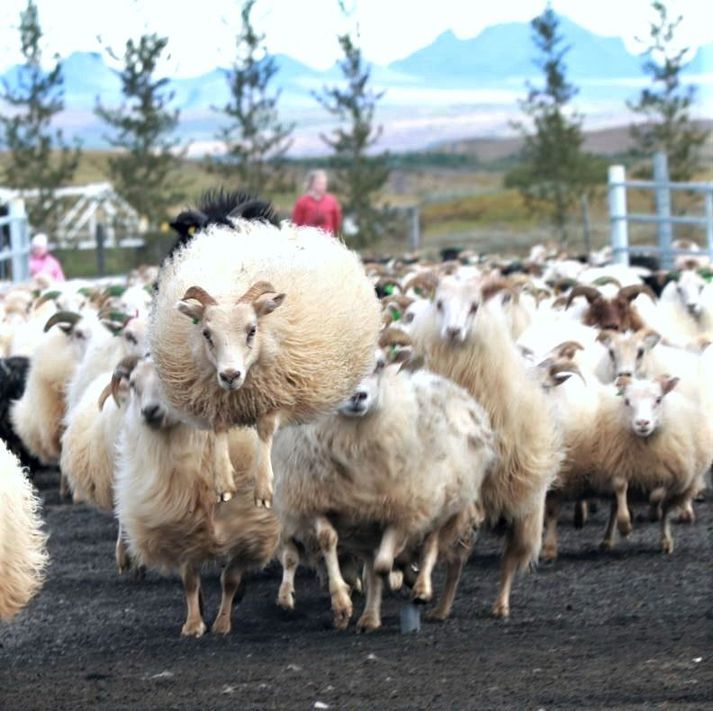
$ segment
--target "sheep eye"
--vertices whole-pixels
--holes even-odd
[[[474,303],[473,303],[470,308],[470,312],[471,314],[475,314],[477,312],[478,308],[478,304]]]
[[[628,398],[626,399],[625,400],[625,404],[627,407],[630,406],[630,402]]]
[[[379,372],[384,369],[385,365],[385,361],[381,360],[378,360],[375,368],[375,372]]]
[[[248,341],[252,340],[254,337],[256,333],[256,326],[254,325],[248,329],[247,336]]]
[[[438,300],[436,303],[436,306],[439,311],[442,311],[443,309],[443,302],[442,300]]]
[[[212,344],[212,338],[211,333],[208,329],[204,329],[202,333],[202,334],[206,340],[209,344]]]
[[[608,351],[611,359],[614,360],[615,360],[615,354],[613,350],[612,349],[608,349],[610,350]]]
[[[129,333],[128,332],[125,336],[127,341],[135,345],[137,345],[137,340],[133,334]]]
[[[662,402],[662,397],[657,397],[655,402],[657,406],[658,405]]]
[[[637,353],[637,359],[639,359],[643,358],[644,352],[643,348],[640,348]]]

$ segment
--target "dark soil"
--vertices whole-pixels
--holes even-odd
[[[672,557],[659,554],[657,526],[638,522],[632,535],[609,554],[597,551],[605,522],[604,506],[580,532],[566,520],[561,523],[560,559],[516,580],[509,622],[491,620],[488,612],[497,590],[500,541],[490,535],[483,536],[466,570],[450,621],[424,624],[419,634],[400,635],[399,613],[404,601],[396,595],[385,600],[383,630],[365,636],[332,630],[328,596],[308,571],[297,576],[297,612],[288,615],[275,606],[280,570],[273,568],[250,581],[244,600],[234,613],[234,632],[226,638],[180,639],[179,634],[185,613],[178,577],[163,578],[151,572],[143,582],[118,577],[113,562],[115,527],[111,518],[86,507],[59,503],[55,475],[43,471],[37,482],[45,501],[52,562],[46,587],[14,623],[0,627],[0,709],[154,708],[159,709],[272,708],[311,709],[517,708],[713,708],[713,496],[697,506],[698,523],[673,527],[676,549]],[[216,570],[203,577],[208,624],[217,610],[220,589]],[[364,601],[356,599],[357,615]]]

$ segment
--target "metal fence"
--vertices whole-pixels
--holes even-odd
[[[12,199],[0,207],[0,279],[10,279],[14,282],[22,282],[29,279],[29,259],[30,249],[29,226],[23,201],[19,199]]]
[[[675,248],[673,244],[674,225],[688,225],[702,228],[705,233],[708,254],[713,260],[713,183],[670,182],[666,155],[658,152],[654,157],[654,181],[626,180],[624,165],[610,165],[608,176],[610,236],[614,262],[628,265],[630,254],[653,254],[659,257],[661,269],[672,269],[674,262],[674,256],[681,255],[701,254],[697,251]],[[672,215],[671,200],[671,191],[683,191],[703,195],[703,215]],[[654,192],[656,214],[652,215],[632,213],[627,212],[627,189],[642,189]],[[629,244],[629,222],[656,225],[657,245],[633,246]]]

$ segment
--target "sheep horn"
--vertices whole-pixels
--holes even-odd
[[[141,358],[135,355],[130,355],[124,357],[116,366],[113,372],[110,386],[110,390],[116,404],[120,406],[118,397],[119,389],[122,379],[128,379]]]
[[[561,357],[569,359],[573,358],[577,350],[585,350],[582,344],[573,340],[569,340],[561,343],[551,350],[555,352]]]
[[[558,383],[564,382],[567,378],[558,380],[558,376],[562,373],[569,373],[570,375],[574,374],[578,375],[584,384],[586,385],[586,381],[578,365],[570,360],[559,360],[551,364],[548,369],[548,373],[553,380]]]
[[[109,396],[113,394],[112,387],[113,381],[105,386],[100,395],[98,402],[99,411],[102,411],[104,405]]]
[[[576,280],[569,278],[562,278],[553,282],[551,285],[557,293],[570,289],[577,286]]]
[[[100,311],[98,315],[100,319],[106,319],[110,321],[117,322],[124,326],[133,318],[132,316],[123,312],[109,309],[109,310],[104,309]]]
[[[566,301],[565,310],[569,308],[574,298],[578,296],[584,296],[587,300],[589,304],[593,303],[596,299],[601,297],[599,290],[593,287],[579,284],[579,285],[573,287],[569,293]]]
[[[208,306],[217,305],[217,301],[201,287],[195,285],[190,287],[189,287],[182,297],[182,301],[186,301],[190,299],[196,300],[205,307]]]
[[[438,285],[438,276],[431,271],[427,271],[413,277],[405,284],[404,291],[405,292],[412,288],[415,290],[422,289],[427,293],[434,292]]]
[[[656,296],[649,286],[644,284],[639,284],[637,285],[632,285],[621,288],[618,295],[627,300],[631,301],[639,295],[644,293],[650,297],[656,303]]]
[[[46,333],[53,326],[60,323],[67,323],[73,326],[83,317],[76,312],[64,311],[58,311],[49,318],[44,327],[43,331]]]
[[[483,300],[486,301],[494,296],[501,291],[505,290],[509,290],[509,285],[504,279],[496,278],[495,279],[484,284],[481,290]]]
[[[383,330],[379,338],[379,347],[384,348],[394,345],[403,346],[411,346],[412,342],[409,336],[405,332],[398,328],[393,327],[391,328],[387,328]]]
[[[238,299],[237,303],[253,303],[261,296],[266,293],[275,293],[276,290],[269,281],[259,281],[251,285],[243,295]]]
[[[39,297],[35,303],[34,308],[36,309],[43,304],[48,301],[53,300],[61,296],[62,292],[57,290],[53,291],[46,292]]]

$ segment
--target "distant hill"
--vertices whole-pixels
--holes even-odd
[[[382,145],[393,150],[410,150],[474,135],[501,137],[510,132],[509,122],[519,113],[517,99],[525,95],[524,81],[538,76],[529,23],[495,24],[471,39],[459,39],[450,31],[443,33],[430,44],[389,65],[371,67],[376,89],[386,91],[377,116],[384,125]],[[561,15],[560,28],[571,50],[566,57],[568,75],[580,88],[576,105],[585,114],[589,128],[626,123],[629,114],[624,102],[638,93],[642,81],[641,58],[628,52],[621,39],[594,34]],[[58,122],[67,135],[81,138],[86,147],[105,147],[105,130],[93,112],[98,97],[107,108],[121,104],[119,77],[98,52],[74,52],[64,59],[65,109]],[[325,71],[316,70],[284,54],[274,56],[278,69],[273,85],[280,90],[280,110],[284,119],[297,123],[292,154],[311,154],[325,151],[319,135],[331,129],[330,118],[314,99],[313,92],[341,80],[336,64]],[[201,76],[175,78],[169,83],[175,94],[175,106],[181,109],[180,137],[192,142],[194,154],[216,149],[215,135],[222,119],[212,108],[223,106],[230,97],[223,69],[218,67]],[[693,57],[688,71],[690,76],[708,75],[699,81],[700,115],[713,115],[713,43],[700,48]],[[21,67],[11,67],[0,76],[12,88],[17,86],[22,74]]]

